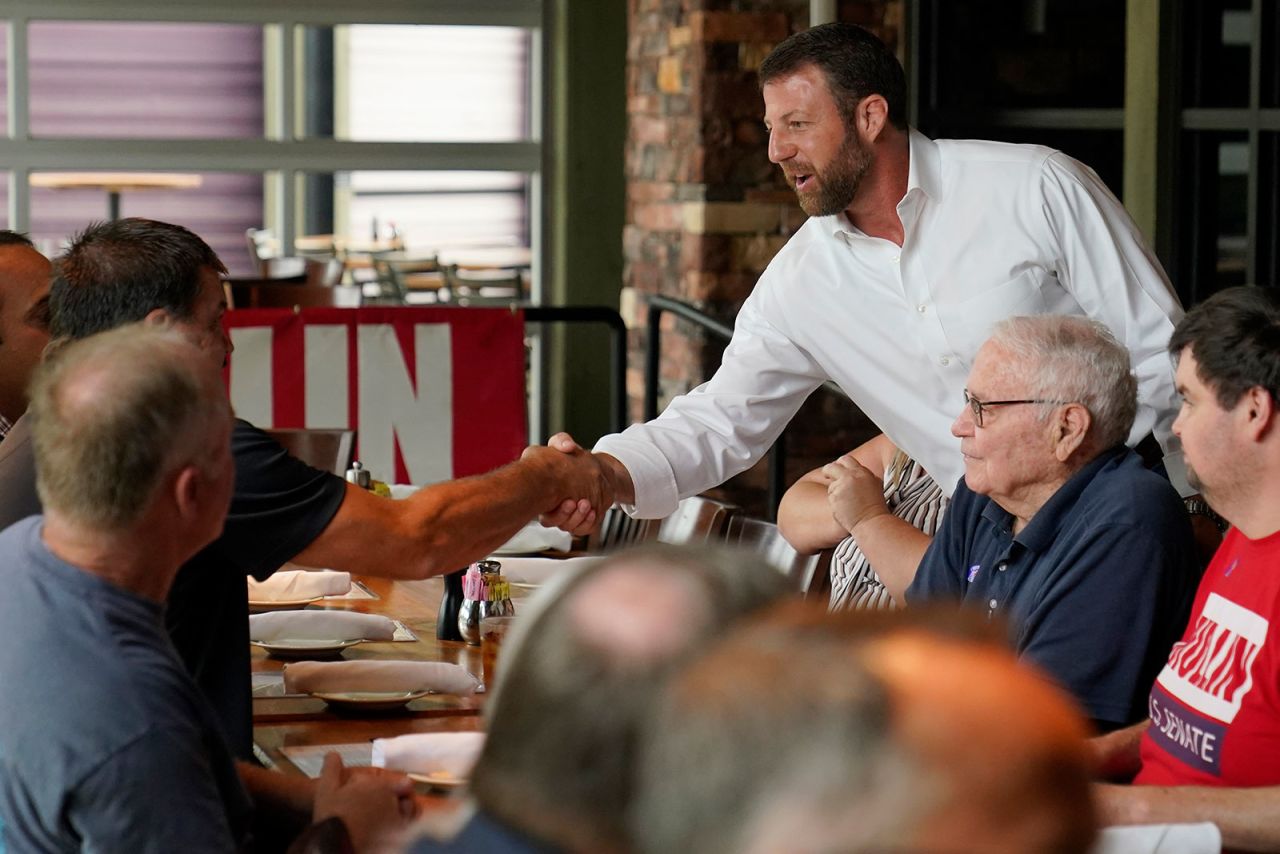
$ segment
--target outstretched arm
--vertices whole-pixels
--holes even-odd
[[[432,485],[401,501],[385,499],[349,484],[340,508],[323,532],[294,558],[300,564],[346,569],[394,578],[425,578],[456,570],[492,552],[537,514],[562,510],[571,499],[572,515],[591,523],[613,500],[613,487],[589,453],[567,454],[544,447],[528,448],[520,460],[483,475]]]

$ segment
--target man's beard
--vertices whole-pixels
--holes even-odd
[[[811,192],[795,188],[801,209],[809,216],[828,216],[838,214],[850,206],[873,159],[870,148],[862,145],[855,132],[848,132],[841,148],[832,162],[824,172],[812,175],[817,179],[817,189]]]

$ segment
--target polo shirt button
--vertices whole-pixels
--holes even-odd
[[[924,314],[927,310],[927,304],[922,303],[917,306],[917,312]]]
[[[995,609],[998,605],[998,600],[992,598],[989,602],[989,608]]]
[[[945,367],[949,365],[950,361],[949,357],[945,357],[940,358],[939,362],[941,366]]]
[[[892,257],[892,263],[898,264],[900,260],[900,256],[896,255]]]

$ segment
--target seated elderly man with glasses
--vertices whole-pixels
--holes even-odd
[[[1103,326],[1085,319],[1059,316],[1014,317],[998,324],[975,358],[959,417],[952,426],[964,456],[965,472],[935,538],[916,567],[895,568],[912,579],[904,594],[908,605],[951,599],[1009,621],[1015,650],[1050,673],[1081,702],[1100,729],[1109,730],[1145,717],[1145,699],[1170,647],[1185,625],[1198,576],[1195,546],[1182,501],[1167,480],[1145,468],[1138,454],[1123,446],[1136,410],[1136,384],[1126,351]]]

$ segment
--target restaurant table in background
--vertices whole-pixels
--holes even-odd
[[[113,172],[33,172],[30,176],[30,186],[51,189],[94,189],[106,191],[108,198],[108,218],[113,221],[120,219],[120,195],[127,190],[185,190],[199,188],[202,184],[202,176],[194,173],[157,173],[147,172],[135,173]]]

